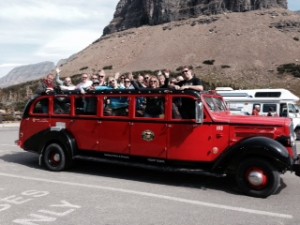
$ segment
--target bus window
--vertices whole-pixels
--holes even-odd
[[[173,98],[172,103],[172,119],[180,119],[182,118],[180,112],[179,113],[179,109],[181,106],[181,98]]]
[[[98,100],[97,97],[93,96],[83,96],[81,97],[77,97],[75,100],[75,106],[76,110],[75,111],[76,115],[97,115],[97,104]]]
[[[165,97],[161,97],[157,96],[154,97],[150,96],[141,96],[143,97],[138,97],[136,103],[137,104],[136,109],[136,117],[153,118],[165,118]]]
[[[44,98],[40,100],[35,104],[33,111],[33,113],[44,114],[48,114],[49,110],[49,102],[48,98]]]
[[[70,114],[71,110],[70,98],[68,97],[60,96],[56,96],[54,99],[54,113],[57,114]]]
[[[103,99],[105,99],[104,116],[117,116],[128,117],[129,111],[129,97],[107,96]]]
[[[195,119],[195,99],[193,98],[183,97],[179,97],[181,98],[174,98],[173,101],[174,105],[178,108],[178,112],[180,113],[180,117],[183,119]],[[175,113],[174,110],[176,108],[173,108],[172,114]],[[173,117],[175,116],[179,116],[177,115],[173,115]]]

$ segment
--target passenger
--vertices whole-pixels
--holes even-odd
[[[144,83],[147,88],[149,85],[150,73],[149,75],[148,73],[144,75]]]
[[[176,85],[177,83],[177,79],[175,78],[171,78],[169,84],[172,85]]]
[[[102,71],[99,71],[98,75],[99,83],[100,81],[99,85],[102,86],[106,86],[107,85],[106,80],[106,75],[104,70],[100,70]]]
[[[81,93],[85,93],[87,89],[88,90],[91,87],[93,82],[89,79],[89,75],[87,73],[83,73],[81,77],[82,81],[78,84],[77,83],[76,89],[80,90]]]
[[[52,92],[54,92],[54,90],[56,87],[54,80],[54,75],[51,73],[49,73],[40,83],[36,91],[36,94],[40,95],[41,94],[48,94]]]
[[[169,81],[170,71],[168,70],[164,70],[160,76],[158,78],[160,82],[160,88],[168,88],[169,86]]]
[[[261,115],[260,114],[260,105],[255,105],[253,111],[252,110],[252,115],[257,116]]]
[[[124,80],[124,88],[127,89],[135,89],[133,85],[132,86],[132,81],[131,80],[127,75]]]
[[[120,87],[125,88],[125,75],[124,74],[122,75],[121,76],[119,72],[118,72],[116,73],[115,74],[115,78],[120,86]]]
[[[66,77],[63,82],[60,78],[60,69],[58,68],[56,68],[56,79],[55,79],[57,84],[58,84],[60,89],[63,90],[75,90],[76,88],[76,87],[72,82],[70,77]]]
[[[186,65],[183,69],[182,73],[183,73],[184,80],[179,82],[173,87],[178,90],[190,89],[198,91],[203,91],[203,87],[202,82],[199,78],[195,77],[192,70],[187,66]]]
[[[178,83],[174,85],[169,85],[174,87],[175,89],[180,90],[189,89],[197,91],[202,91],[203,87],[202,83],[200,79],[195,77],[192,71],[189,67],[185,66],[184,68],[183,66],[183,71],[184,80],[179,82]],[[184,119],[195,119],[195,102],[193,99],[189,98],[183,98],[182,97],[181,102],[177,102],[175,103],[177,106],[181,116]]]
[[[139,88],[145,88],[148,86],[146,84],[143,76],[139,74],[137,77],[137,83]]]
[[[144,117],[153,118],[163,118],[164,116],[164,103],[165,105],[164,97],[146,97],[145,100],[146,100],[146,104],[144,112]],[[156,89],[156,88],[160,88],[158,78],[155,76],[151,76],[149,80],[149,88]]]
[[[128,106],[129,106],[128,102],[128,98],[124,97],[113,98],[111,97],[106,99],[106,104],[104,112],[104,115],[109,116],[128,116]],[[100,85],[95,87],[95,90],[116,89],[125,89],[121,87],[120,87],[115,78],[116,77],[109,77],[108,80],[108,86],[102,86]]]

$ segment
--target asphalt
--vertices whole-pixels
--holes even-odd
[[[21,122],[2,122],[4,123],[0,123],[0,128],[3,127],[19,127],[20,123]]]

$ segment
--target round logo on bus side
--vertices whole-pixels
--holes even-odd
[[[146,130],[144,131],[143,131],[142,135],[142,139],[145,141],[149,142],[153,141],[155,137],[154,132],[153,132],[150,130]]]

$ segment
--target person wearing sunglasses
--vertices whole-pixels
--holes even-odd
[[[175,86],[174,84],[174,88],[178,90],[182,90],[189,89],[197,91],[203,91],[204,89],[202,83],[202,81],[198,78],[194,76],[192,69],[191,70],[188,66],[184,66],[182,71],[182,75],[184,79],[185,80],[178,82]]]

